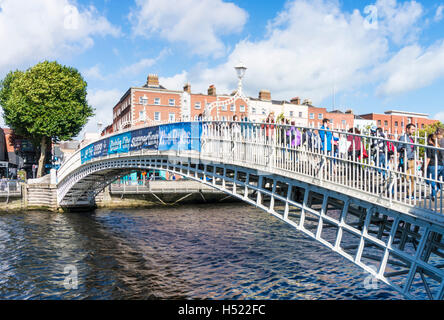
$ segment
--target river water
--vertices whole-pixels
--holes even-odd
[[[403,299],[400,295],[379,281],[372,286],[365,286],[367,274],[349,261],[312,240],[269,214],[251,206],[240,204],[204,204],[200,205],[188,205],[171,208],[161,207],[153,209],[101,209],[94,212],[61,214],[38,212],[0,214],[0,299],[385,299]]]

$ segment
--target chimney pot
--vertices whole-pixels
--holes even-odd
[[[259,99],[262,100],[271,101],[271,95],[270,91],[266,90],[261,90],[259,93]]]
[[[152,86],[159,87],[159,83],[158,76],[157,74],[149,74],[147,80],[147,84],[148,86]]]
[[[214,85],[210,85],[208,89],[208,95],[212,96],[216,96],[216,87]]]
[[[189,93],[190,95],[191,93],[191,85],[188,83],[186,83],[183,89],[184,91]]]

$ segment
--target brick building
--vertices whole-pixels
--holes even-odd
[[[438,120],[434,120],[427,118],[430,116],[427,114],[410,112],[398,111],[387,111],[383,114],[379,114],[373,113],[361,115],[362,118],[376,121],[376,126],[383,128],[384,132],[389,133],[396,134],[400,134],[404,132],[406,127],[409,123],[414,123],[418,129],[423,129],[427,126],[438,122]]]
[[[308,126],[316,128],[321,127],[323,119],[329,119],[331,124],[330,127],[336,129],[346,129],[354,127],[354,116],[351,110],[344,112],[346,113],[336,110],[329,112],[325,108],[315,107],[310,104],[308,106]],[[309,101],[306,103],[310,103]]]
[[[150,74],[147,79],[147,83],[140,87],[131,87],[122,97],[113,109],[113,123],[111,127],[106,127],[101,134],[107,134],[125,129],[134,126],[156,124],[168,122],[197,120],[203,113],[206,106],[215,101],[224,101],[231,98],[231,95],[216,95],[216,86],[212,85],[208,88],[208,94],[196,93],[191,93],[191,84],[186,84],[182,91],[165,89],[160,83],[157,75]],[[216,119],[218,115],[220,119],[231,120],[235,114],[240,118],[248,115],[248,102],[238,99],[232,104],[222,107],[218,111],[215,107],[210,114],[210,119]]]
[[[290,102],[283,100],[272,100],[270,91],[266,90],[260,90],[258,98],[249,98],[250,105],[249,120],[256,122],[260,122],[265,121],[270,112],[274,112],[275,120],[279,115],[283,114],[286,119],[298,126],[307,126],[308,108],[306,105],[301,104],[301,100],[297,97],[293,98]]]

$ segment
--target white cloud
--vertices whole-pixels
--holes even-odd
[[[444,123],[444,112],[440,112],[436,114],[433,118],[433,119],[438,120],[442,123]]]
[[[119,90],[115,89],[109,90],[89,90],[87,96],[88,104],[95,108],[95,116],[91,118],[82,131],[79,135],[81,138],[85,132],[98,132],[97,122],[101,122],[103,124],[102,129],[104,129],[107,125],[112,124],[113,119],[112,118],[113,114],[112,109],[117,103],[120,99],[124,93]]]
[[[93,37],[97,35],[104,36],[108,35],[115,36],[120,36],[120,28],[116,28],[92,6],[82,9],[74,5],[72,0],[51,0],[39,1],[17,0],[3,0],[0,4],[0,42],[2,46],[0,57],[0,75],[29,62],[34,63],[44,59],[55,59],[65,54],[73,52],[80,52],[94,45]]]
[[[204,55],[212,54],[216,56],[221,56],[226,50],[225,46],[219,36],[236,33],[241,31],[248,17],[246,11],[231,3],[220,0],[136,0],[136,7],[132,9],[129,18],[133,26],[133,34],[137,36],[144,36],[149,37],[155,34],[171,42],[177,42],[187,44],[192,53]]]
[[[198,66],[167,79],[173,83],[183,80],[185,73],[187,80],[192,83],[193,92],[204,92],[210,84],[215,84],[219,93],[230,93],[237,87],[237,80],[233,68],[241,59],[248,68],[244,81],[245,91],[252,96],[257,96],[259,89],[271,89],[272,98],[281,99],[289,99],[295,96],[310,98],[317,104],[331,95],[334,87],[337,93],[355,90],[361,86],[376,83],[378,93],[382,95],[391,95],[423,87],[444,76],[444,42],[438,42],[424,49],[415,42],[421,30],[418,26],[423,18],[423,7],[415,1],[378,0],[374,5],[377,9],[378,24],[376,29],[367,28],[368,17],[357,10],[350,13],[342,12],[338,1],[320,0],[294,0],[287,3],[283,11],[267,24],[267,34],[264,39],[256,41],[243,40],[238,43],[225,62],[213,67]]]
[[[141,72],[148,73],[144,69],[148,68],[152,66],[160,60],[167,55],[168,55],[172,52],[168,49],[163,49],[156,58],[143,58],[135,63],[132,64],[122,68],[120,71],[121,74],[127,74],[125,75],[131,74],[129,75],[140,74]]]
[[[389,37],[393,40],[395,44],[401,45],[400,44],[412,42],[416,40],[421,29],[417,25],[423,14],[423,9],[421,4],[415,1],[407,1],[398,3],[396,0],[377,0],[375,5],[377,9],[378,27],[378,31],[384,35]]]
[[[105,76],[101,73],[99,65],[96,65],[88,69],[82,71],[82,75],[86,77],[87,79],[96,80],[105,80]]]
[[[385,81],[378,87],[377,92],[383,95],[390,95],[402,93],[427,86],[437,79],[444,76],[444,41],[442,40],[427,48],[423,48],[418,45],[414,45],[408,46],[399,51],[391,60],[379,68],[379,72],[385,76]]]
[[[159,83],[166,88],[172,90],[182,90],[182,89],[188,78],[188,74],[186,71],[182,71],[182,73],[174,75],[175,76],[169,77],[160,77],[159,79]]]
[[[121,72],[125,74],[136,74],[140,73],[143,69],[150,67],[154,65],[156,61],[156,59],[152,58],[143,58],[137,62],[121,69]]]
[[[189,72],[188,77],[195,91],[203,91],[211,84],[215,84],[219,93],[231,93],[237,87],[237,78],[233,68],[241,59],[248,68],[244,81],[246,92],[255,97],[261,88],[271,90],[273,98],[288,99],[294,96],[309,97],[318,102],[330,95],[335,84],[337,91],[352,87],[364,81],[369,69],[380,63],[387,53],[388,47],[387,40],[378,33],[364,28],[364,19],[358,11],[348,14],[341,12],[336,2],[318,0],[314,1],[299,0],[287,3],[285,10],[268,24],[268,34],[265,39],[258,41],[243,40],[237,44],[225,63],[211,68],[197,68]]]
[[[444,14],[444,5],[440,5],[437,9],[435,14],[434,21],[437,22],[441,21],[444,15],[443,12]]]

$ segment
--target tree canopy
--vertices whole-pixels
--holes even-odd
[[[87,93],[87,84],[75,68],[63,66],[56,62],[45,61],[30,68],[24,72],[18,70],[10,73],[0,82],[0,104],[3,108],[5,123],[9,126],[18,134],[40,143],[41,151],[38,176],[43,172],[44,158],[46,147],[51,140],[67,140],[79,134],[89,117],[94,116],[94,110],[88,105],[86,97]]]

